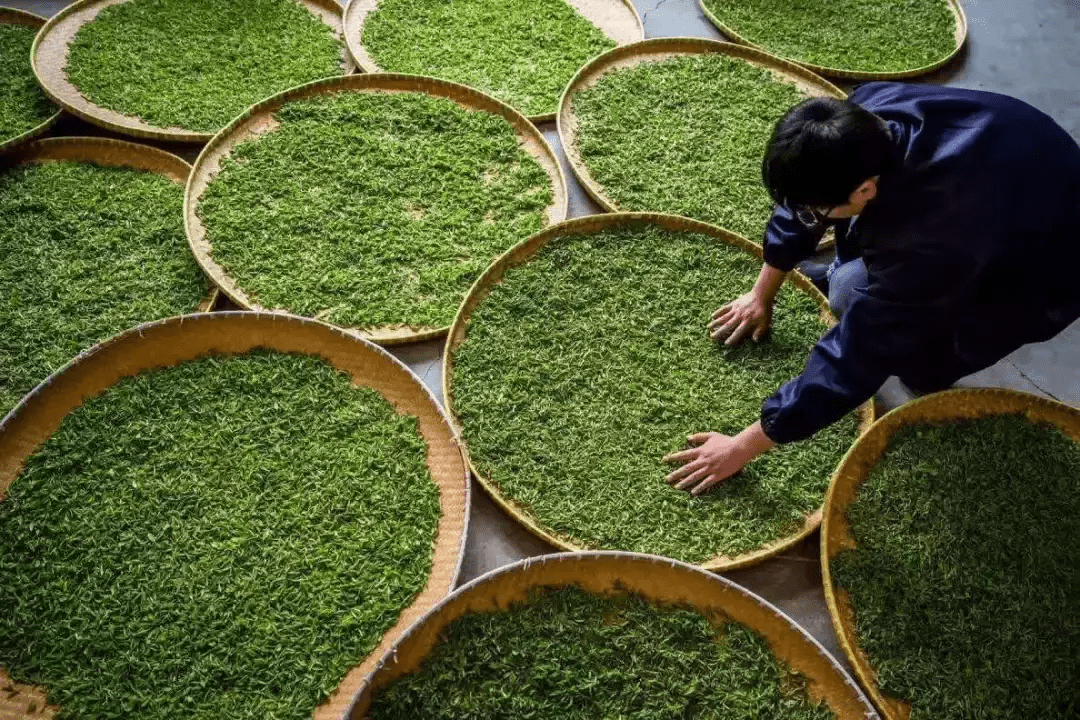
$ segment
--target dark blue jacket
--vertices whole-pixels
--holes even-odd
[[[783,386],[762,405],[761,421],[767,436],[780,443],[806,438],[868,400],[890,374],[923,391],[941,390],[967,374],[989,366],[1019,346],[1053,337],[1080,315],[1080,146],[1049,117],[1021,101],[997,94],[944,87],[872,82],[856,89],[849,99],[885,119],[904,158],[902,170],[880,179],[878,197],[867,205],[856,222],[842,221],[836,226],[838,255],[843,261],[862,256],[870,277],[839,322],[814,346],[803,373]],[[764,260],[784,271],[810,255],[823,231],[809,232],[782,207],[775,212],[764,234]]]

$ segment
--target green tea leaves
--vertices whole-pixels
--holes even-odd
[[[93,21],[82,27],[71,42],[66,70],[69,79],[91,103],[139,118],[157,127],[175,127],[213,134],[256,102],[293,86],[343,73],[343,41],[324,23],[295,0],[132,0],[104,8]]]
[[[759,240],[774,206],[761,182],[761,159],[776,120],[804,98],[793,84],[780,81],[768,70],[719,54],[701,54],[646,62],[604,74],[594,86],[574,94],[573,111],[578,120],[577,151],[593,179],[619,210],[675,213],[715,224],[752,240]]]
[[[426,467],[426,448],[414,417],[400,416],[375,390],[354,388],[349,378],[316,357],[257,352],[243,357],[209,357],[124,380],[68,415],[57,432],[31,457],[0,508],[0,661],[15,679],[43,684],[68,718],[307,718],[352,666],[365,658],[427,582],[439,513],[439,495]]]
[[[802,370],[809,350],[824,331],[817,305],[805,294],[789,287],[780,292],[771,339],[728,349],[711,342],[705,329],[713,310],[750,289],[761,263],[748,253],[696,233],[668,231],[644,223],[551,241],[524,265],[511,269],[472,314],[465,343],[455,352],[451,399],[475,466],[509,498],[530,511],[542,526],[585,547],[654,553],[696,563],[749,551],[800,530],[806,516],[820,506],[833,468],[856,435],[855,418],[848,417],[808,441],[784,446],[764,455],[724,485],[695,499],[665,483],[664,454],[684,448],[688,434],[709,430],[733,434],[759,418],[761,401]]]
[[[198,202],[198,212],[206,227],[214,259],[259,306],[319,317],[338,325],[364,327],[397,324],[447,326],[469,286],[494,257],[545,225],[545,211],[553,196],[550,179],[536,160],[520,147],[511,124],[499,116],[465,109],[451,100],[418,93],[397,94],[344,92],[335,96],[287,103],[277,114],[281,127],[235,148]]]
[[[13,407],[24,394],[83,349],[139,323],[194,311],[210,287],[190,252],[184,234],[182,215],[183,186],[155,173],[70,162],[19,165],[0,174],[0,324],[0,417]]]
[[[564,87],[583,64],[591,58],[617,45],[563,0],[472,0],[454,3],[443,0],[380,0],[375,11],[364,21],[362,43],[383,71],[435,76],[477,88],[532,116],[554,113]]]
[[[0,23],[0,66],[5,70],[0,75],[0,143],[33,129],[58,111],[41,89],[30,63],[30,53],[33,41],[37,33],[37,28],[21,25]]]
[[[801,62],[842,70],[870,72],[897,72],[921,68],[947,57],[956,47],[954,15],[945,0],[800,0],[796,9],[789,0],[704,0],[705,7],[722,23],[750,42],[772,53]]]
[[[836,716],[823,704],[815,704],[806,696],[806,679],[776,659],[765,640],[745,626],[723,619],[718,626],[691,608],[656,606],[636,595],[600,598],[573,587],[532,592],[528,600],[502,612],[468,614],[451,623],[418,672],[398,680],[375,697],[369,719],[487,720],[494,718],[530,718],[534,720],[591,720],[616,717],[625,720],[676,720],[723,717],[727,720],[830,720]]]
[[[884,694],[913,703],[912,720],[965,720],[990,717],[1012,720],[1075,716],[1080,703],[1076,679],[1080,676],[1080,626],[1077,563],[1080,545],[1080,445],[1056,429],[1015,415],[938,425],[911,426],[897,433],[883,459],[874,467],[847,513],[857,547],[834,557],[831,568],[837,585],[849,592],[856,614],[858,643],[867,653]]]

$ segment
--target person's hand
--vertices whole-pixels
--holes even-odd
[[[715,311],[707,327],[711,338],[718,341],[725,338],[725,345],[734,346],[751,333],[754,340],[759,341],[764,338],[771,325],[773,310],[772,303],[767,301],[758,293],[751,291]]]
[[[689,439],[696,447],[666,455],[663,462],[681,463],[681,466],[666,476],[666,481],[679,489],[688,489],[692,495],[697,496],[738,472],[755,457],[775,446],[774,442],[767,437],[758,421],[734,437],[712,432],[692,434]]]

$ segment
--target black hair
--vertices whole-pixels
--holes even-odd
[[[850,195],[858,186],[872,177],[893,171],[900,165],[900,151],[894,143],[887,125],[879,117],[849,101],[826,97],[815,97],[807,100],[794,107],[776,123],[762,163],[762,181],[776,203],[817,207],[831,207],[847,203]]]

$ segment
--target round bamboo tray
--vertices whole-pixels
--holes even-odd
[[[384,73],[355,75],[321,80],[283,92],[255,105],[216,135],[200,154],[195,163],[185,193],[185,225],[190,246],[199,264],[221,290],[237,305],[246,309],[269,311],[273,309],[259,307],[212,257],[212,246],[206,236],[206,230],[197,212],[199,199],[220,169],[222,159],[228,156],[236,145],[278,127],[274,115],[281,106],[291,101],[346,92],[360,92],[389,94],[417,92],[452,100],[464,108],[486,112],[503,118],[513,127],[522,148],[537,160],[551,181],[554,199],[545,212],[548,225],[564,220],[568,210],[567,185],[555,153],[539,131],[522,115],[508,105],[467,86],[427,77]],[[401,325],[351,329],[365,338],[382,345],[393,345],[441,337],[448,331],[446,327]]]
[[[89,137],[63,137],[47,139],[29,143],[13,149],[5,159],[5,166],[9,167],[24,164],[54,162],[87,162],[108,167],[119,167],[152,172],[165,176],[177,184],[186,185],[192,167],[178,156],[150,146],[105,138]],[[194,308],[175,308],[179,312],[193,311],[204,312],[211,311],[219,299],[219,291],[212,285],[206,296]]]
[[[25,460],[54,433],[66,415],[89,398],[100,394],[120,380],[150,369],[169,367],[210,354],[237,355],[263,348],[318,356],[352,377],[355,385],[375,388],[401,413],[419,417],[419,429],[428,446],[427,465],[439,488],[441,512],[431,574],[425,588],[366,660],[352,669],[331,696],[315,713],[316,720],[342,717],[364,679],[381,655],[403,631],[454,587],[460,569],[470,504],[468,475],[460,444],[437,400],[412,372],[387,352],[344,331],[316,321],[280,314],[224,312],[172,318],[138,326],[90,349],[51,376],[26,397],[0,425],[0,499],[17,476]],[[45,689],[20,686],[0,694],[0,719],[29,718],[42,708]],[[0,689],[7,677],[0,675]]]
[[[56,123],[60,116],[60,111],[58,111],[35,127],[11,138],[0,138],[0,153],[4,153],[11,149],[31,140],[43,134]],[[26,11],[5,7],[0,7],[0,24],[21,25],[39,29],[47,23],[46,18],[37,15]]]
[[[576,11],[596,26],[607,36],[621,46],[644,39],[645,35],[642,21],[635,7],[630,0],[566,0]],[[361,39],[365,20],[378,7],[378,0],[348,0],[343,12],[346,44],[355,64],[364,72],[375,73],[383,71],[363,46]],[[534,123],[546,122],[555,119],[555,112],[528,117]]]
[[[69,81],[66,73],[69,45],[82,27],[94,20],[98,13],[106,7],[132,0],[79,0],[61,11],[50,19],[36,38],[32,50],[32,62],[34,71],[46,93],[66,111],[93,124],[125,135],[173,142],[206,143],[215,133],[198,132],[176,127],[160,127],[150,124],[135,116],[121,113],[93,104]],[[335,0],[294,0],[331,27],[338,37],[343,37],[340,7]],[[342,52],[342,73],[349,73],[356,70],[346,49]]]
[[[835,68],[818,65],[792,58],[784,58],[786,61],[797,64],[809,70],[835,78],[855,80],[881,80],[910,78],[927,74],[944,66],[953,60],[961,51],[966,40],[968,32],[968,21],[959,0],[943,0],[954,15],[955,23],[955,48],[944,57],[926,66],[907,70],[886,72]],[[714,26],[735,42],[749,47],[762,50],[766,49],[744,38],[714,15],[705,5],[703,0],[697,0],[699,7]]]
[[[1030,421],[1054,424],[1075,441],[1080,442],[1080,411],[1059,402],[1016,391],[992,388],[950,390],[929,395],[906,404],[884,415],[852,447],[838,466],[826,497],[821,539],[821,562],[824,591],[834,630],[841,646],[862,685],[887,720],[908,720],[912,707],[906,699],[885,696],[878,686],[872,661],[859,644],[856,629],[856,611],[847,593],[833,582],[830,561],[842,551],[854,548],[856,544],[847,520],[847,509],[855,499],[859,488],[888,449],[895,434],[907,426],[1022,413]]]
[[[696,232],[709,236],[719,242],[736,247],[758,258],[762,257],[761,247],[718,227],[679,216],[649,213],[618,213],[589,216],[568,221],[540,232],[521,242],[494,262],[474,284],[461,306],[450,329],[443,355],[442,379],[447,410],[461,436],[461,425],[454,409],[453,371],[456,353],[466,340],[470,318],[494,287],[501,283],[507,271],[528,262],[542,247],[566,237],[604,231],[630,223],[644,221],[668,230]],[[754,550],[735,556],[719,555],[701,564],[703,569],[722,572],[756,564],[788,549],[805,539],[821,526],[822,512],[820,508],[805,517],[802,527],[793,533]],[[480,473],[470,458],[470,469],[490,497],[512,517],[535,535],[561,550],[572,551],[587,550],[572,540],[554,533],[540,523],[529,510],[503,494],[494,481]],[[787,280],[810,297],[819,305],[823,331],[836,323],[829,309],[827,300],[808,279],[798,271],[793,271]],[[869,401],[858,409],[859,434],[865,433],[874,421],[873,402]]]
[[[793,84],[804,97],[827,96],[842,99],[847,97],[842,90],[804,68],[756,49],[719,41],[693,38],[659,38],[644,41],[617,48],[595,58],[582,68],[569,83],[561,98],[556,118],[559,137],[574,174],[589,195],[607,212],[621,212],[627,210],[618,206],[606,193],[602,185],[593,179],[577,148],[578,122],[573,106],[576,96],[582,91],[592,87],[605,75],[616,70],[635,67],[646,62],[660,62],[674,57],[700,55],[711,53],[729,56],[768,70],[781,81]],[[833,246],[832,239],[819,244],[819,250]]]
[[[751,628],[766,640],[777,657],[808,678],[808,695],[815,701],[824,701],[840,720],[878,720],[877,712],[841,666],[806,632],[774,606],[728,580],[674,560],[650,555],[615,552],[590,552],[547,555],[529,559],[495,570],[465,585],[439,603],[397,641],[364,684],[348,717],[358,720],[366,717],[374,694],[393,681],[416,671],[439,641],[442,633],[451,623],[466,614],[506,611],[512,603],[524,602],[533,588],[574,586],[600,597],[634,592],[660,605],[687,605],[709,617],[723,616]],[[673,683],[681,683],[683,678],[672,678]]]

